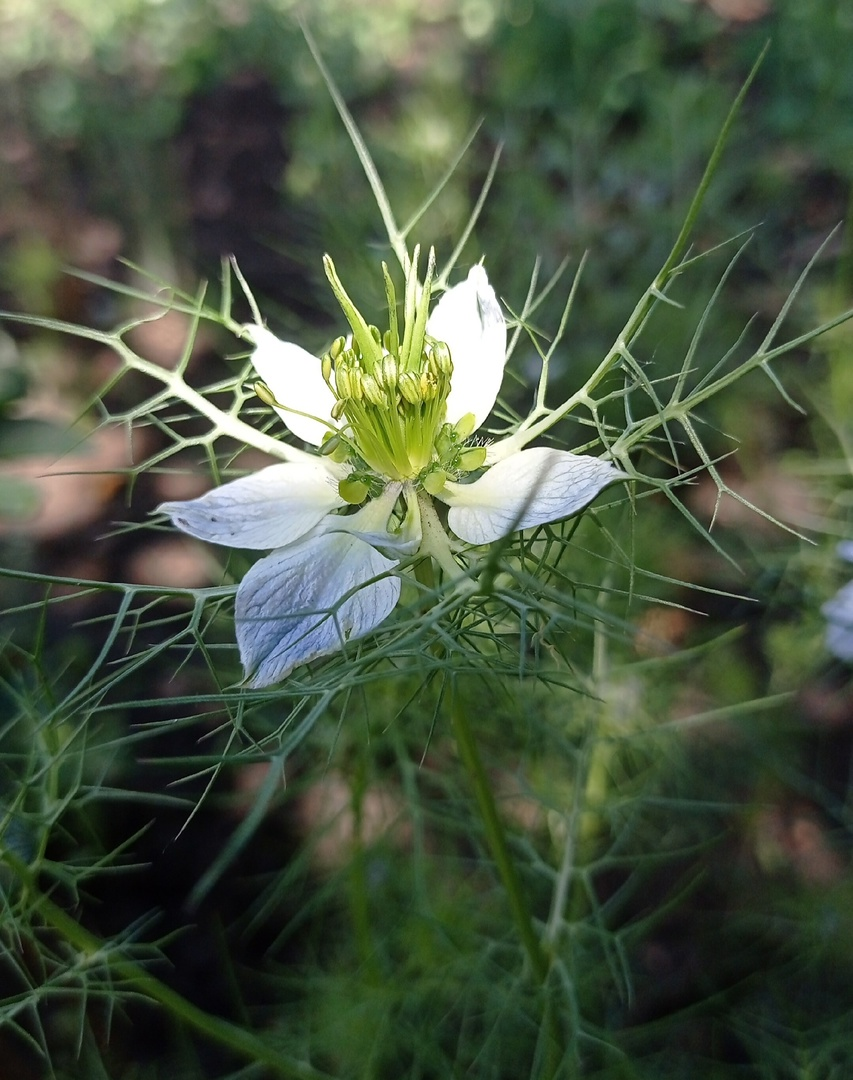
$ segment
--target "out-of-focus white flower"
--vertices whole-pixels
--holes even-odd
[[[827,621],[825,640],[828,650],[841,660],[853,663],[853,581],[850,581],[839,590],[834,597],[823,605],[821,610]],[[853,542],[847,541],[838,545],[837,552],[839,556],[849,562],[853,562]]]
[[[234,547],[273,550],[253,566],[239,585],[236,603],[237,639],[249,686],[262,687],[282,680],[296,666],[335,651],[372,630],[391,613],[400,595],[400,580],[394,571],[402,557],[420,552],[453,573],[452,545],[434,510],[433,497],[448,505],[447,526],[462,542],[486,545],[516,530],[560,520],[580,511],[606,486],[624,475],[607,461],[550,448],[520,449],[487,467],[486,447],[469,441],[490,413],[499,391],[506,359],[506,323],[484,268],[478,264],[429,311],[434,262],[431,251],[423,285],[418,281],[417,250],[407,272],[402,321],[389,271],[383,265],[390,323],[384,333],[366,323],[345,292],[328,257],[325,271],[352,331],[318,358],[255,323],[243,329],[254,348],[252,360],[260,379],[257,394],[277,411],[290,431],[318,452],[288,451],[288,460],[222,486],[197,499],[159,506],[179,529],[205,540]]]

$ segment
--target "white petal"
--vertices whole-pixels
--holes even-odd
[[[444,293],[429,319],[426,329],[429,335],[447,344],[453,364],[451,388],[447,403],[447,422],[454,423],[469,413],[474,413],[477,428],[485,421],[492,409],[501,385],[506,357],[506,324],[494,291],[489,284],[486,272],[480,264],[470,270],[466,280]]]
[[[346,642],[364,636],[385,619],[395,607],[400,593],[400,580],[392,576],[370,581],[397,565],[357,537],[344,533],[319,533],[259,560],[248,572],[238,588],[235,614],[237,639],[249,686],[263,687],[283,680],[296,666],[341,649]]]
[[[822,606],[822,613],[827,618],[826,643],[828,650],[840,659],[849,662],[853,661],[853,582],[850,582],[839,590],[833,598]]]
[[[164,503],[156,510],[169,515],[176,527],[202,540],[250,549],[269,549],[285,546],[305,535],[331,510],[344,504],[338,493],[337,484],[321,459],[307,462],[275,464],[250,475],[222,485],[194,500]]]
[[[388,529],[389,521],[402,487],[400,482],[390,482],[379,497],[368,501],[357,513],[346,515],[330,515],[323,523],[324,531],[346,532],[358,537],[374,547],[393,556],[409,555],[418,552],[422,542],[422,529],[419,502],[410,489],[407,494],[407,507],[404,519],[392,533]]]
[[[321,361],[297,345],[280,340],[266,328],[258,325],[250,325],[243,328],[245,333],[255,345],[252,362],[259,376],[267,385],[278,402],[288,407],[276,410],[290,431],[299,438],[318,447],[331,426],[337,427],[331,417],[331,412],[336,400],[322,376]]]
[[[579,512],[606,486],[625,475],[607,461],[545,447],[538,447],[519,452],[497,463],[478,480],[470,484],[448,483],[440,498],[449,504],[448,524],[455,534],[467,542],[478,545],[490,543],[514,531],[562,519]]]

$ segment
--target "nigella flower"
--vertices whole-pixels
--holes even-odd
[[[834,597],[823,605],[821,610],[827,621],[825,640],[828,650],[839,659],[848,662],[853,662],[853,581],[849,581],[837,592]],[[837,552],[839,556],[849,562],[853,562],[853,542],[847,541],[838,545]]]
[[[327,276],[350,327],[350,336],[338,338],[320,359],[258,325],[243,329],[254,348],[252,360],[260,379],[255,392],[276,411],[294,436],[317,449],[314,454],[288,447],[286,461],[225,484],[197,499],[160,506],[178,528],[207,542],[270,551],[244,576],[236,594],[236,634],[248,685],[260,688],[282,680],[298,665],[334,652],[374,629],[391,613],[400,596],[399,562],[405,556],[432,557],[447,576],[460,576],[453,542],[435,509],[434,498],[448,506],[446,525],[457,539],[472,545],[486,545],[517,530],[563,519],[581,510],[607,485],[623,475],[608,462],[551,448],[520,449],[487,465],[487,447],[469,441],[491,412],[501,384],[506,357],[506,322],[482,264],[473,267],[465,281],[448,290],[429,313],[435,257],[431,251],[423,284],[418,280],[418,250],[407,267],[401,320],[393,281],[384,265],[389,324],[384,333],[366,323],[346,293],[328,256],[324,261]]]

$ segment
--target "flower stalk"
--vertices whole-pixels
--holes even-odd
[[[485,770],[457,681],[452,688],[451,717],[459,756],[471,784],[482,822],[486,841],[505,890],[511,913],[533,977],[539,987],[542,996],[545,1036],[548,1040],[545,1077],[555,1077],[562,1052],[562,1035],[552,1008],[549,991],[551,957],[537,935],[532,915],[527,904],[519,875],[510,850],[504,825],[498,812],[492,788]]]

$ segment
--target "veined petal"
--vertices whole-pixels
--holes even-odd
[[[545,447],[538,447],[521,451],[499,462],[472,484],[448,483],[439,498],[450,505],[448,524],[455,534],[469,543],[480,545],[490,543],[514,531],[566,518],[580,511],[605,487],[625,475],[610,463],[599,459]]]
[[[408,490],[406,514],[398,529],[392,532],[388,528],[389,520],[403,485],[397,481],[388,484],[380,496],[370,501],[356,513],[347,515],[330,515],[321,523],[324,531],[346,532],[358,537],[374,547],[395,556],[403,556],[416,553],[422,544],[422,529],[419,503],[412,491]]]
[[[268,549],[282,547],[304,536],[333,509],[344,505],[334,479],[323,458],[310,461],[271,465],[255,473],[224,484],[193,500],[164,503],[156,509],[168,515],[176,527],[197,538],[216,543],[251,549]]]
[[[413,555],[420,549],[423,539],[422,534],[419,509],[414,501],[414,512],[409,511],[399,531],[391,532],[386,529],[372,531],[359,527],[356,515],[337,516],[331,515],[323,521],[323,528],[328,531],[346,532],[385,552],[399,556]]]
[[[501,385],[506,358],[506,324],[501,309],[483,266],[478,264],[471,268],[466,280],[447,291],[438,302],[427,323],[427,334],[448,345],[453,365],[451,388],[447,402],[446,420],[452,425],[468,413],[474,413],[477,428],[485,421],[492,409]]]
[[[341,649],[347,641],[362,637],[384,620],[394,608],[400,595],[400,580],[391,575],[372,581],[397,565],[358,537],[349,534],[318,532],[287,548],[276,551],[256,563],[245,576],[238,589],[235,612],[237,640],[249,687],[264,687],[282,680],[297,666]]]
[[[298,438],[318,447],[327,433],[338,426],[332,419],[331,412],[336,399],[323,378],[320,360],[297,345],[280,340],[265,327],[251,323],[242,329],[255,346],[252,362],[259,376],[267,385],[278,402],[287,407],[276,409],[289,430]]]

